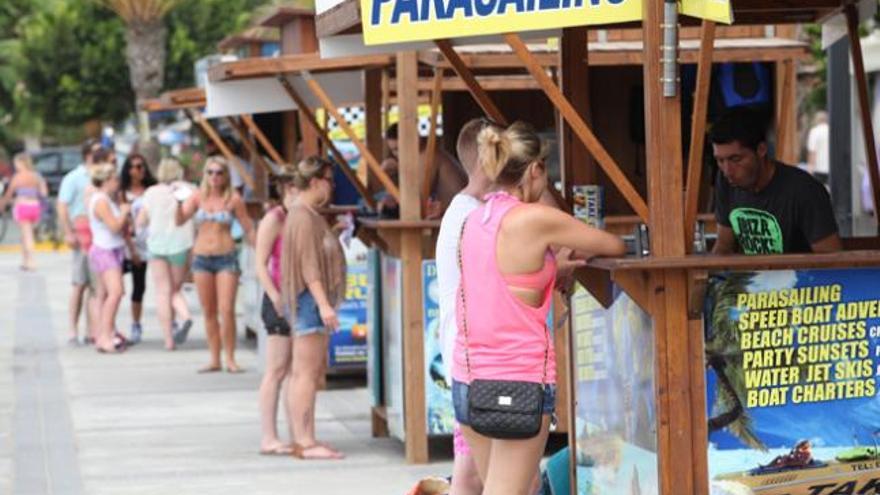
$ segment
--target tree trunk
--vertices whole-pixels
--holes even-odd
[[[141,109],[142,104],[148,99],[157,97],[163,86],[167,31],[162,18],[147,21],[135,19],[129,21],[126,31],[126,57],[130,74],[130,82],[136,98],[136,110],[138,115],[140,138],[145,144],[150,139],[148,114]]]
[[[724,388],[735,403],[731,409],[708,420],[708,428],[710,433],[724,428],[740,418],[744,411],[743,405],[741,403],[734,387],[726,373],[726,367],[723,358],[715,356],[709,359],[709,364],[715,371],[719,386]]]

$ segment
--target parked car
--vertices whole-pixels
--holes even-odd
[[[45,148],[33,154],[33,160],[36,168],[46,180],[49,190],[50,196],[57,196],[60,184],[65,174],[78,166],[82,162],[80,151],[77,147],[54,147],[52,148]]]

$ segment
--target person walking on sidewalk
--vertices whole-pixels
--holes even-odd
[[[130,299],[132,318],[132,324],[130,332],[130,342],[135,345],[141,341],[142,333],[143,296],[146,289],[147,256],[146,235],[145,229],[137,227],[137,223],[131,222],[132,228],[127,231],[126,242],[126,257],[123,268],[125,273],[131,273],[132,279],[132,291]],[[146,190],[156,182],[149,169],[145,158],[137,153],[127,156],[120,173],[121,187],[125,202],[131,205],[131,213],[132,219],[136,218],[142,207],[142,200]]]
[[[545,446],[555,406],[555,355],[546,322],[557,274],[557,264],[552,248],[566,248],[589,255],[620,256],[626,251],[620,238],[589,226],[562,211],[537,203],[547,186],[548,179],[544,162],[547,147],[529,124],[517,122],[505,129],[488,126],[478,133],[479,164],[492,183],[492,192],[485,196],[486,201],[468,216],[461,231],[459,250],[461,273],[457,311],[459,327],[454,349],[452,394],[455,416],[473,453],[485,495],[528,494]],[[498,380],[537,383],[543,387],[541,428],[535,437],[518,440],[491,438],[472,430],[468,400],[472,380]]]
[[[283,382],[290,372],[292,351],[290,323],[285,319],[281,293],[281,257],[283,248],[282,233],[288,210],[292,205],[297,192],[293,182],[293,167],[285,167],[278,177],[278,186],[281,203],[267,212],[258,226],[256,238],[256,275],[264,292],[261,308],[261,317],[267,333],[266,358],[266,367],[259,390],[262,435],[260,453],[267,455],[288,455],[292,453],[291,447],[282,443],[278,436],[277,427],[277,413],[280,390]],[[288,421],[291,415],[288,407]]]
[[[167,350],[173,350],[185,341],[192,324],[192,317],[182,292],[182,288],[189,268],[189,253],[193,243],[193,225],[191,219],[178,227],[176,220],[176,213],[178,202],[174,195],[188,196],[193,190],[189,183],[183,181],[183,169],[178,160],[174,158],[165,158],[160,163],[157,170],[159,183],[149,187],[143,195],[142,206],[137,216],[138,229],[146,232],[146,243],[153,290],[156,297],[157,314],[164,338],[164,345]],[[174,318],[175,314],[183,324],[177,328]]]
[[[317,210],[332,199],[334,185],[332,165],[318,157],[311,157],[296,164],[293,181],[297,191],[297,197],[288,213],[284,228],[281,280],[282,303],[289,308],[294,336],[293,343],[292,376],[289,381],[287,397],[293,415],[294,455],[302,459],[341,459],[343,454],[317,441],[315,429],[315,402],[318,385],[325,373],[329,334],[339,328],[339,320],[336,311],[345,294],[346,282],[346,263],[340,242],[326,221]]]
[[[19,226],[21,234],[22,260],[21,269],[28,271],[35,270],[34,258],[34,226],[39,222],[41,214],[41,199],[48,197],[48,190],[45,180],[35,169],[31,157],[25,153],[18,153],[13,159],[15,174],[8,185],[0,202],[0,212],[4,211],[10,201],[14,201],[13,212],[13,219]]]
[[[96,304],[91,303],[94,299],[96,282],[91,275],[88,258],[88,252],[91,242],[91,236],[85,200],[85,192],[91,180],[89,171],[93,163],[93,154],[101,148],[99,142],[89,139],[82,145],[82,163],[63,177],[59,190],[57,204],[58,218],[64,233],[65,241],[72,251],[72,268],[71,272],[72,290],[69,302],[69,342],[75,344],[78,340],[78,325],[82,307],[85,302],[87,320],[85,336],[86,342],[93,340],[97,324]]]
[[[221,345],[224,352],[227,372],[236,373],[243,371],[235,361],[236,335],[235,304],[240,270],[235,242],[231,234],[232,219],[238,219],[246,234],[248,243],[254,245],[253,223],[247,213],[244,201],[233,189],[230,180],[229,167],[225,158],[214,156],[206,159],[200,190],[178,205],[175,222],[180,226],[190,219],[194,219],[197,226],[192,267],[199,297],[203,309],[211,361],[199,372],[216,372],[221,370]]]
[[[89,195],[88,216],[93,239],[89,252],[90,267],[101,278],[96,297],[100,307],[96,347],[99,352],[115,352],[124,350],[124,339],[121,346],[118,342],[115,320],[124,289],[122,278],[122,267],[125,246],[124,231],[127,227],[130,211],[130,205],[126,203],[117,205],[113,198],[118,191],[120,182],[114,165],[110,163],[97,163],[91,170],[92,185],[97,189]]]

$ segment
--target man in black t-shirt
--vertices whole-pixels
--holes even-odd
[[[814,253],[838,251],[842,249],[829,195],[823,185],[806,172],[770,159],[765,139],[766,129],[763,119],[749,109],[736,108],[723,115],[712,127],[710,135],[714,156],[721,172],[716,182],[716,217],[718,224],[718,238],[712,253],[721,254],[738,253],[749,254]]]

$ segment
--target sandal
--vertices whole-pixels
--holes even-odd
[[[294,450],[293,447],[283,444],[279,444],[274,447],[267,449],[260,449],[259,454],[265,456],[285,456],[292,455]]]
[[[344,454],[333,449],[325,445],[318,443],[316,443],[309,446],[302,446],[295,443],[291,455],[296,458],[302,460],[340,460],[345,458]]]
[[[227,366],[226,371],[227,373],[232,374],[240,374],[245,372],[245,370],[237,365],[233,366]]]
[[[202,374],[219,372],[223,369],[219,366],[214,366],[211,365],[203,367],[198,370],[197,369],[197,373]]]

